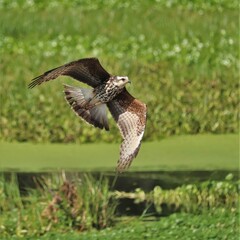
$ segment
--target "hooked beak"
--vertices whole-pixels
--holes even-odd
[[[131,84],[131,80],[128,79],[128,83]]]

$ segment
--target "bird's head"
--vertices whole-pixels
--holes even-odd
[[[114,85],[121,89],[122,88],[128,83],[132,83],[131,82],[127,76],[113,76],[112,79],[113,79],[112,82]]]

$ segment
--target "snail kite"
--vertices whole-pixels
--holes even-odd
[[[107,108],[109,109],[118,127],[123,138],[123,141],[120,148],[120,159],[118,160],[117,171],[122,172],[129,167],[133,159],[138,153],[145,128],[146,122],[146,116],[147,108],[145,104],[131,96],[124,86],[131,81],[125,76],[117,76],[109,74],[101,65],[98,59],[94,58],[87,58],[74,61],[48,71],[41,75],[33,79],[29,85],[30,89],[45,82],[56,78],[62,75],[66,75],[91,86],[93,88],[83,88],[64,85],[65,97],[68,103],[78,116],[82,117],[86,122],[101,129],[109,130],[109,126],[107,116]]]

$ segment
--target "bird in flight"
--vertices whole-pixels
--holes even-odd
[[[101,65],[97,58],[87,58],[74,61],[48,71],[33,79],[29,85],[30,89],[45,82],[56,78],[62,75],[69,76],[92,87],[91,89],[64,85],[64,91],[66,100],[76,114],[95,127],[109,131],[109,127],[107,115],[107,108],[108,108],[117,124],[123,139],[120,149],[120,156],[116,170],[118,172],[122,172],[128,168],[133,160],[137,155],[140,148],[141,142],[145,129],[147,108],[145,104],[131,96],[124,86],[131,81],[125,76],[118,76],[109,74]]]

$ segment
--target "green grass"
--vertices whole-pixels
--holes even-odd
[[[81,235],[82,239],[137,239],[135,240],[144,239],[152,239],[150,240],[159,239],[200,239],[198,240],[207,239],[238,239],[238,234],[239,230],[238,223],[238,214],[224,211],[217,213],[207,213],[198,215],[186,214],[180,214],[180,213],[169,216],[171,217],[162,218],[157,222],[153,221],[148,222],[134,221],[129,219],[127,223],[118,226],[117,229],[104,230],[104,231],[97,233],[89,233]]]
[[[146,210],[141,214],[144,216],[152,213],[153,210],[148,211],[150,207],[154,207],[154,209],[158,214],[167,215],[174,212],[183,212],[199,214],[206,211],[214,210],[218,208],[222,208],[230,210],[237,209],[239,206],[239,202],[240,198],[238,192],[240,181],[233,181],[234,176],[235,175],[231,173],[226,176],[224,180],[220,181],[210,180],[194,183],[181,185],[173,189],[164,189],[165,187],[162,183],[161,186],[155,186],[153,190],[149,191],[145,191],[140,188],[135,189],[135,191],[128,192],[122,191],[116,191],[114,196],[118,199],[128,200],[132,199],[136,205],[141,204],[145,204]]]
[[[76,240],[83,240],[87,239],[92,240],[98,239],[99,240],[118,240],[125,239],[134,240],[147,239],[151,240],[174,239],[184,240],[188,239],[211,240],[209,239],[228,240],[238,240],[239,229],[238,220],[239,214],[236,212],[225,211],[224,209],[219,209],[215,211],[206,212],[198,215],[182,213],[177,213],[170,216],[161,218],[157,221],[153,219],[153,221],[139,221],[138,219],[130,218],[119,224],[116,227],[107,229],[100,231],[94,231],[82,233],[71,232],[67,233],[49,233],[41,237],[29,237],[26,239],[30,239],[39,240],[37,239],[46,240],[50,239],[61,240],[69,239]],[[20,239],[19,237],[13,236],[9,238],[1,238],[4,239]]]
[[[194,136],[189,136],[173,137],[157,142],[153,142],[143,143],[139,155],[134,161],[129,170],[134,171],[153,170],[151,171],[164,170],[217,170],[221,169],[230,170],[237,170],[239,157],[238,146],[238,135],[198,135]],[[119,154],[119,144],[71,144],[67,145],[59,144],[43,144],[21,143],[12,143],[0,142],[0,149],[1,153],[0,170],[14,170],[27,172],[34,171],[47,171],[52,170],[54,171],[63,169],[68,170],[107,170],[114,171]]]
[[[31,79],[47,70],[72,60],[92,56],[100,59],[104,67],[112,73],[128,75],[133,83],[128,89],[135,96],[145,102],[148,106],[148,123],[144,139],[149,140],[155,140],[172,135],[206,133],[233,133],[238,131],[238,90],[239,68],[238,61],[239,57],[238,44],[238,16],[237,1],[179,1],[159,1],[114,1],[95,1],[91,4],[87,1],[69,1],[51,2],[45,1],[33,2],[20,1],[4,1],[0,3],[0,19],[1,23],[0,34],[1,60],[0,70],[1,74],[0,95],[1,99],[0,120],[0,139],[7,141],[62,142],[116,142],[120,140],[119,132],[112,118],[110,123],[111,131],[107,133],[93,128],[77,118],[67,105],[63,97],[61,82],[66,82],[70,84],[70,80],[63,78],[39,87],[30,91],[27,86]]]
[[[36,188],[29,188],[25,189],[25,196],[20,190],[22,186],[18,179],[17,174],[14,173],[10,174],[0,174],[0,238],[10,236],[39,236],[49,232],[88,231],[94,228],[99,230],[108,227],[112,226],[115,219],[115,211],[117,204],[117,200],[112,198],[107,178],[94,179],[90,174],[83,174],[80,179],[72,176],[71,181],[66,180],[66,176],[64,177],[60,174],[53,174],[47,177],[35,178]]]
[[[228,212],[223,210],[223,212],[211,213],[199,214],[201,215],[184,214],[178,213],[165,218],[161,218],[158,222],[154,221],[141,221],[135,221],[130,219],[124,224],[119,225],[116,229],[111,229],[102,231],[98,233],[87,233],[80,236],[80,239],[133,239],[137,240],[142,239],[156,240],[165,239],[200,239],[198,240],[207,239],[238,239],[239,228],[238,225],[238,214]],[[64,236],[67,237],[67,234]]]
[[[184,239],[210,239],[214,237],[218,239],[237,239],[233,238],[239,230],[238,220],[239,214],[238,208],[239,198],[239,180],[234,180],[234,174],[229,174],[220,181],[211,180],[178,187],[174,189],[161,189],[157,186],[149,192],[144,192],[138,188],[135,192],[128,192],[111,191],[106,178],[95,179],[88,175],[77,176],[71,175],[65,176],[58,173],[35,179],[36,186],[32,188],[25,188],[24,192],[19,191],[24,188],[19,181],[16,173],[0,174],[0,239],[16,239],[20,238],[29,239],[52,239],[101,239],[164,239],[169,238],[174,239],[184,237]],[[133,199],[136,207],[140,203],[144,203],[146,209],[140,217],[128,218],[118,211],[122,217],[116,217],[115,210],[119,197]],[[149,203],[153,207],[148,213]],[[94,231],[94,229],[102,229],[102,231]]]
[[[111,132],[107,133],[87,125],[73,114],[64,101],[61,83],[75,84],[67,78],[62,78],[29,91],[27,85],[31,79],[47,70],[72,60],[87,57],[98,57],[106,69],[111,73],[128,75],[133,83],[128,89],[133,95],[145,102],[148,106],[148,121],[143,144],[138,157],[131,166],[130,171],[157,170],[235,170],[239,168],[238,136],[231,133],[238,133],[239,97],[239,47],[238,0],[188,1],[184,0],[176,1],[160,0],[121,1],[115,0],[107,1],[95,0],[91,1],[73,0],[48,1],[2,0],[0,4],[0,99],[1,103],[0,114],[0,171],[11,170],[31,172],[55,170],[107,170],[114,171],[119,154],[120,135],[115,123],[110,119]],[[18,188],[10,183],[6,190],[15,197],[6,199],[6,203],[12,204],[5,218],[12,233],[8,239],[26,238],[31,239],[182,239],[238,239],[238,212],[233,209],[213,209],[196,214],[176,213],[170,216],[150,221],[129,218],[116,224],[115,227],[103,230],[80,233],[70,230],[68,232],[52,231],[43,236],[26,236],[25,224],[31,224],[32,235],[41,225],[42,194],[33,196],[31,208],[24,208]],[[209,135],[185,136],[162,139],[174,135],[199,134],[213,133],[222,135]],[[3,197],[3,189],[0,185],[0,197]],[[47,144],[54,143],[77,143],[75,144]],[[34,216],[26,219],[27,213]],[[93,142],[96,144],[81,144]],[[0,223],[0,230],[4,230]]]

